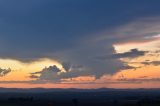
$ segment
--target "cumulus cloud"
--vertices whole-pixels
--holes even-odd
[[[54,65],[52,66],[46,67],[40,71],[38,72],[31,73],[30,79],[31,78],[37,78],[37,80],[44,81],[55,81],[56,82],[61,80],[61,79],[58,74],[60,74],[58,73],[62,71],[58,68],[56,68],[58,67]]]
[[[89,70],[87,70],[84,66],[74,65],[71,66],[69,71],[63,72],[62,69],[56,68],[58,67],[54,65],[52,66],[46,67],[40,71],[32,73],[31,72],[30,78],[37,79],[36,81],[34,79],[33,82],[39,82],[41,83],[41,81],[52,82],[60,82],[64,80],[65,79],[70,79],[78,77],[91,76],[95,78],[96,79],[100,79],[103,75],[107,74],[105,72],[101,71],[100,70],[98,75],[97,73],[99,72],[95,73],[92,73],[92,70],[87,69]],[[118,65],[122,67],[119,67],[119,69],[134,69],[134,70],[138,67],[133,67],[126,64],[122,65],[124,66]]]
[[[59,82],[63,79],[72,78],[80,76],[83,74],[85,76],[86,76],[85,72],[82,70],[81,69],[82,67],[81,66],[73,65],[72,64],[71,70],[64,72],[62,72],[62,69],[56,68],[58,67],[54,65],[52,66],[46,67],[40,71],[32,73],[31,72],[30,78],[37,79],[37,81],[48,81],[55,82]]]

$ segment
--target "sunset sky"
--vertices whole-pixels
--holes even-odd
[[[13,88],[35,88],[39,87],[46,88],[160,88],[160,5],[160,0],[0,0],[0,87]]]

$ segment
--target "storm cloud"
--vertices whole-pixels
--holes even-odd
[[[34,59],[45,58],[55,59],[63,64],[63,68],[68,72],[61,74],[62,78],[92,75],[98,78],[106,74],[112,74],[124,68],[129,68],[118,58],[131,57],[135,57],[144,55],[147,52],[143,51],[139,51],[138,49],[133,49],[129,52],[116,54],[113,45],[119,43],[126,42],[132,40],[146,40],[145,37],[149,37],[155,34],[159,33],[158,25],[157,21],[152,21],[153,19],[147,19],[151,21],[144,21],[140,20],[140,24],[137,24],[137,20],[146,17],[151,17],[157,15],[157,18],[160,10],[159,5],[159,1],[155,2],[151,2],[148,0],[144,0],[136,2],[132,1],[122,0],[125,2],[119,1],[111,1],[101,0],[97,2],[97,0],[81,0],[77,1],[73,0],[31,0],[27,1],[21,0],[12,1],[14,0],[9,0],[9,2],[5,0],[1,0],[0,3],[0,49],[0,58],[7,58],[19,60],[28,62]],[[53,67],[42,69],[40,79],[49,80],[48,78],[59,79],[58,75],[59,69],[53,66]],[[106,59],[106,61],[96,61],[93,57],[100,56],[107,56],[113,56],[113,59]],[[31,78],[37,78],[34,73]],[[147,41],[152,39],[151,38],[147,38]],[[147,12],[147,15],[143,14]],[[53,68],[54,71],[50,70]],[[154,6],[156,8],[151,8]]]
[[[97,2],[96,0],[84,0],[78,1],[70,0],[66,1],[64,0],[59,1],[57,0],[51,1],[53,0],[39,0],[38,2],[35,0],[30,1],[18,0],[15,1],[9,0],[9,3],[5,0],[0,0],[0,6],[1,10],[0,22],[0,57],[7,58],[11,58],[23,60],[28,60],[37,58],[50,57],[59,57],[56,53],[66,50],[70,50],[72,48],[78,48],[83,46],[84,39],[86,39],[89,44],[92,40],[92,37],[98,38],[102,36],[108,38],[107,42],[110,42],[110,45],[106,44],[110,47],[116,39],[120,41],[129,37],[137,37],[130,35],[132,30],[126,31],[130,33],[126,36],[124,32],[124,38],[118,35],[113,34],[109,34],[101,35],[101,32],[108,31],[109,32],[119,27],[127,24],[131,22],[136,14],[135,20],[144,16],[143,12],[147,11],[149,16],[153,14],[159,13],[159,9],[157,4],[160,4],[156,2],[147,3],[150,1],[143,2],[143,0],[137,3],[133,1],[131,3],[125,0],[125,3],[118,1],[117,2],[102,0]],[[141,6],[142,4],[146,4],[143,8],[142,10]],[[157,8],[148,8],[152,5]],[[121,36],[123,34],[118,31],[118,32]],[[100,33],[99,37],[96,35]],[[136,10],[134,7],[136,4]],[[130,13],[127,11],[130,10]],[[110,5],[114,5],[114,7]]]

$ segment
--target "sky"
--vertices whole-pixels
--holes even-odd
[[[11,88],[82,88],[86,89],[95,88],[160,88],[160,19],[160,0],[82,0],[13,0],[0,0],[0,87]]]

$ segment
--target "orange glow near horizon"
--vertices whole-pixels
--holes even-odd
[[[28,77],[31,75],[29,74],[35,72],[40,71],[45,67],[56,65],[59,68],[63,70],[65,70],[61,67],[63,66],[58,62],[54,60],[48,59],[42,59],[28,63],[24,63],[16,60],[6,59],[0,59],[0,67],[6,69],[11,68],[12,70],[12,72],[3,77],[0,77],[0,81],[27,81],[32,79]]]
[[[127,63],[129,66],[138,67],[134,69],[122,70],[118,70],[118,72],[113,75],[105,75],[99,79],[95,79],[95,77],[93,76],[81,76],[73,78],[63,79],[62,78],[62,83],[56,83],[52,82],[44,83],[38,84],[40,83],[34,83],[26,82],[28,81],[34,80],[28,76],[32,73],[40,71],[45,67],[47,67],[55,65],[60,69],[64,72],[65,70],[61,64],[61,63],[55,60],[45,58],[30,62],[22,62],[17,60],[9,59],[0,59],[0,67],[6,69],[11,68],[12,72],[3,77],[0,77],[0,87],[15,88],[44,88],[96,88],[103,88],[101,87],[110,88],[156,88],[160,87],[160,84],[156,81],[149,81],[147,82],[143,81],[139,83],[125,82],[118,80],[121,79],[146,79],[159,78],[160,74],[160,67],[158,64],[157,66],[152,64],[148,65],[145,65],[140,62],[145,62],[146,60],[153,61],[159,61],[160,59],[159,55],[156,54],[155,51],[159,50],[158,46],[160,43],[160,41],[155,41],[151,42],[147,42],[139,44],[130,44],[114,45],[114,46],[116,53],[121,53],[129,51],[132,49],[137,48],[138,50],[149,51],[149,54],[135,58],[130,59],[126,58],[120,59],[121,61]],[[17,80],[17,84],[13,82]],[[18,81],[22,81],[22,82],[18,82]],[[25,82],[27,83],[24,82],[23,81],[27,81]],[[151,86],[146,86],[149,85]]]

